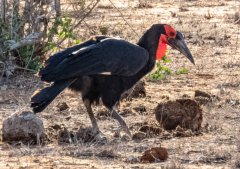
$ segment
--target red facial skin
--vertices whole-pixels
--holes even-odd
[[[158,46],[156,54],[156,60],[161,60],[165,54],[167,49],[168,39],[169,38],[176,38],[176,30],[174,30],[171,26],[167,25],[164,25],[164,30],[165,28],[166,35],[162,34],[161,35],[159,39]]]

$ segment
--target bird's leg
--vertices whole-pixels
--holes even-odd
[[[93,134],[98,134],[99,132],[99,128],[97,122],[95,118],[92,110],[90,101],[88,100],[84,100],[84,104],[85,106],[91,121],[93,129]]]
[[[131,139],[131,133],[126,123],[123,119],[118,113],[119,112],[117,112],[115,107],[113,107],[113,109],[111,111],[111,115],[114,119],[118,121],[122,129],[122,130],[126,132],[126,134],[128,134]]]

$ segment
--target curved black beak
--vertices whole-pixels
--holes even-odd
[[[195,65],[195,63],[191,53],[186,44],[184,40],[184,38],[182,34],[183,33],[181,33],[177,31],[177,33],[176,38],[169,38],[168,40],[168,44],[173,48],[178,50],[179,51],[188,58],[191,62],[192,63]]]

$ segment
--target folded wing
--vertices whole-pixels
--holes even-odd
[[[141,47],[128,42],[124,40],[106,37],[101,37],[96,40],[90,40],[84,43],[77,46],[72,47],[62,52],[58,53],[54,55],[46,62],[47,66],[39,72],[43,81],[49,82],[72,78],[80,76],[87,75],[103,74],[105,73],[114,75],[125,76],[131,76],[135,74],[143,68],[147,63],[149,58],[149,54],[145,49]]]

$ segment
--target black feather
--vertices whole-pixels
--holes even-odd
[[[59,81],[58,81],[54,83],[50,86],[43,89],[39,92],[38,92],[32,96],[31,101],[31,107],[32,107],[34,112],[37,113],[42,111],[54,100],[56,96],[60,93],[67,87],[72,84],[75,80],[73,79],[69,79],[71,80]]]
[[[44,81],[49,82],[61,80],[87,75],[93,75],[100,74],[105,72],[109,72],[113,75],[124,76],[131,76],[135,74],[145,66],[148,61],[149,57],[148,52],[143,48],[139,46],[135,45],[123,40],[111,38],[106,38],[98,43],[87,46],[82,48],[75,51],[70,50],[71,53],[65,53],[67,57],[60,57],[61,61],[56,64],[50,69],[48,69],[52,71],[46,71],[42,70],[41,75],[42,75],[41,79]]]

